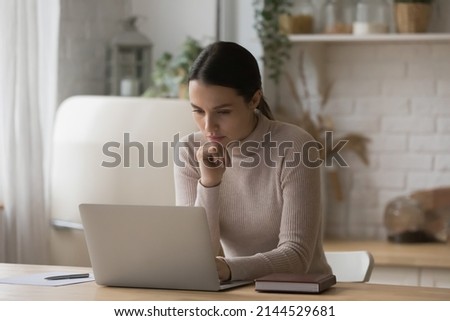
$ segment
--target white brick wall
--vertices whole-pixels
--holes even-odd
[[[327,232],[329,236],[364,238],[384,238],[386,234],[383,223],[384,209],[387,203],[397,196],[406,195],[415,190],[450,185],[450,44],[438,43],[391,44],[373,43],[371,44],[335,44],[326,46],[326,79],[330,84],[330,98],[323,111],[333,117],[337,132],[341,134],[352,131],[363,133],[372,140],[369,146],[370,166],[365,166],[354,157],[344,156],[346,160],[350,159],[350,167],[341,169],[339,173],[346,178],[341,180],[345,193],[345,201],[336,202],[329,189],[327,204]]]
[[[121,30],[121,21],[130,15],[131,9],[130,0],[61,0],[60,44],[59,55],[59,90],[58,101],[61,102],[70,96],[82,94],[105,94],[105,59],[106,47],[111,38]]]
[[[345,159],[350,167],[341,169],[339,173],[345,200],[338,203],[329,189],[327,201],[327,231],[330,236],[365,238],[384,238],[383,216],[386,203],[394,197],[407,194],[414,190],[450,184],[450,43],[437,43],[369,43],[327,44],[314,54],[323,55],[323,75],[308,74],[308,78],[314,82],[322,77],[330,88],[330,98],[322,110],[333,117],[337,137],[353,131],[363,133],[370,137],[369,154],[370,163],[367,167],[353,154],[345,153]],[[104,94],[105,60],[105,45],[120,29],[119,20],[129,16],[132,10],[141,12],[140,7],[148,8],[147,0],[133,1],[129,0],[61,0],[62,9],[60,39],[60,101],[74,94]],[[286,86],[282,90],[282,103],[296,116],[295,105],[283,97],[288,96]],[[164,33],[154,45],[168,49],[181,41],[165,44],[168,36]],[[450,31],[450,19],[442,19],[434,29]],[[152,29],[158,30],[166,25],[167,21],[163,19],[163,24]],[[143,22],[144,29],[150,25],[153,20]],[[177,30],[174,36],[184,38]],[[311,93],[318,88],[310,88]],[[441,12],[449,12],[446,8]]]

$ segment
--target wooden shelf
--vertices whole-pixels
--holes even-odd
[[[361,36],[349,34],[338,34],[334,35],[322,34],[303,34],[289,35],[289,40],[294,43],[323,43],[346,42],[362,42],[360,43],[369,42],[390,42],[394,43],[399,42],[441,42],[450,41],[450,33],[426,33],[424,34],[381,34],[365,35]]]

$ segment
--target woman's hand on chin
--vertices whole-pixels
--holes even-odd
[[[199,163],[200,173],[201,175],[200,182],[203,186],[208,187],[213,187],[219,185],[221,181],[226,168],[231,162],[229,155],[225,147],[223,147],[220,143],[214,142],[207,142],[197,150],[196,157]]]

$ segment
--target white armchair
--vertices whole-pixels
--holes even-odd
[[[175,195],[173,177],[173,149],[171,145],[176,139],[196,130],[188,100],[170,99],[131,98],[104,96],[76,96],[68,99],[62,103],[58,110],[54,128],[51,173],[51,202],[50,206],[52,223],[51,250],[51,264],[90,266],[77,206],[81,203],[93,202],[98,203],[175,205]]]

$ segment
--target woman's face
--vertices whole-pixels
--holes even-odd
[[[238,141],[244,139],[252,132],[256,125],[257,118],[254,112],[261,98],[261,92],[257,91],[250,102],[247,103],[242,96],[238,95],[235,89],[227,87],[213,85],[209,85],[197,80],[193,80],[189,82],[189,93],[190,101],[193,111],[193,117],[199,129],[208,141],[221,143],[225,147],[230,141]]]

